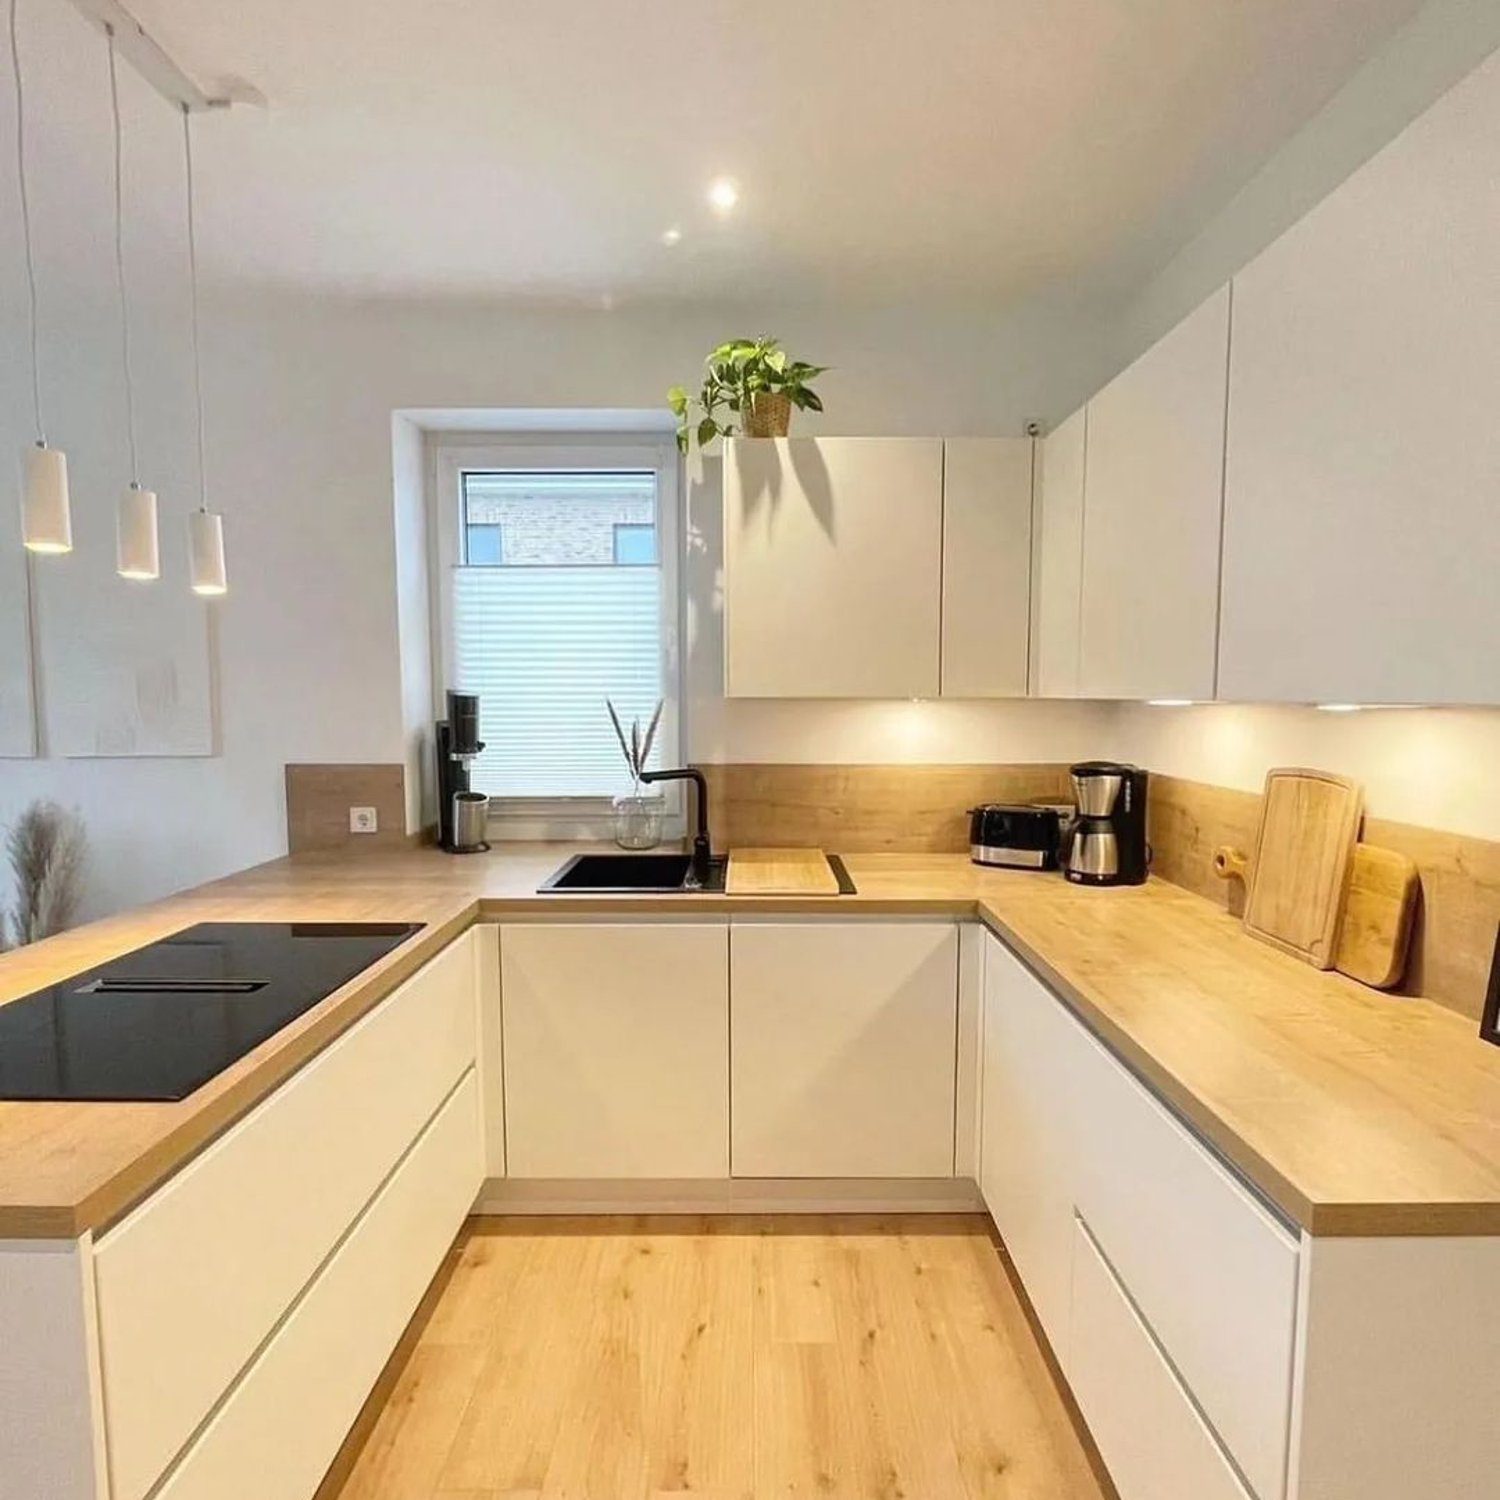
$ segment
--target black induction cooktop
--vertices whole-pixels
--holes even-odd
[[[420,924],[334,923],[201,923],[49,987],[0,1006],[0,1100],[172,1101],[182,1099],[419,930]]]

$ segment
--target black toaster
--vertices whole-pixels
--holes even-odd
[[[1045,870],[1056,869],[1062,828],[1061,814],[1055,807],[1002,804],[984,804],[970,810],[970,831],[971,859],[979,865]]]

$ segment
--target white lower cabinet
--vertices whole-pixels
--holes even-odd
[[[482,1171],[479,1090],[471,1068],[394,1173],[158,1491],[155,1500],[310,1500],[472,1205]]]
[[[1073,1385],[1113,1473],[1111,1442],[1125,1455],[1115,1479],[1124,1500],[1236,1496],[1238,1488],[1186,1485],[1198,1458],[1162,1456],[1160,1467],[1144,1462],[1126,1440],[1144,1414],[1130,1409],[1133,1399],[1170,1404],[1169,1391],[1182,1391],[1181,1450],[1197,1453],[1196,1429],[1224,1450],[1215,1461],[1231,1479],[1237,1472],[1259,1500],[1280,1500],[1285,1493],[1300,1246],[1288,1230],[1092,1036],[1061,1000],[993,936],[986,943],[980,1182],[983,1195],[1062,1368]],[[1104,1261],[1097,1267],[1079,1260],[1085,1242]],[[1096,1327],[1100,1307],[1113,1308],[1113,1323]],[[1080,1240],[1080,1217],[1090,1233]]]
[[[1072,1329],[1067,1373],[1072,1390],[1122,1500],[1252,1500],[1244,1486],[1081,1219],[1074,1219],[1072,1254]]]
[[[506,1158],[510,1179],[723,1178],[729,1174],[729,1012],[728,929],[724,923],[625,923],[505,924],[500,932]]]
[[[732,1170],[735,1177],[947,1177],[953,1175],[958,963],[958,930],[952,922],[809,922],[799,923],[738,923],[731,925],[732,1013]]]
[[[1016,957],[990,936],[985,943],[980,1189],[1057,1357],[1064,1363],[1068,1338],[1074,1190],[1082,1169],[1082,1145],[1077,1141],[1076,1056],[1071,1020],[1060,1005],[1039,994],[1039,984]]]
[[[459,938],[217,1140],[99,1240],[95,1256],[101,1370],[112,1500],[140,1500],[284,1314],[476,1057],[476,932]]]

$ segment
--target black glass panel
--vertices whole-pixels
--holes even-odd
[[[15,1100],[180,1100],[418,931],[421,924],[213,923],[198,925],[0,1007],[0,1098]]]

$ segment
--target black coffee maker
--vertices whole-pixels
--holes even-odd
[[[1147,773],[1138,767],[1108,762],[1085,762],[1073,766],[1070,773],[1079,812],[1063,862],[1065,877],[1076,883],[1099,886],[1142,884],[1146,880],[1151,853],[1147,839]]]
[[[478,695],[447,690],[447,718],[436,723],[436,738],[439,826],[439,843],[443,849],[456,853],[479,852],[490,848],[484,837],[488,798],[470,789],[470,762],[485,746],[479,738],[479,702]]]

